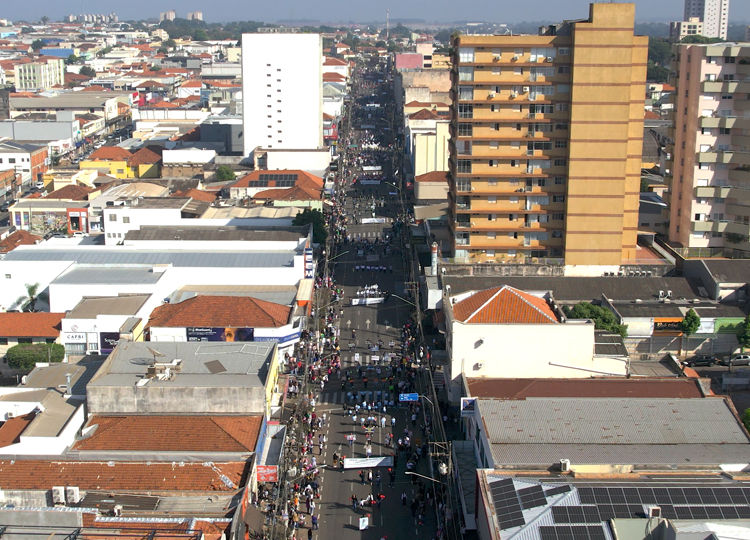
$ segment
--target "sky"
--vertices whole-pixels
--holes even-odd
[[[279,20],[302,19],[324,22],[360,22],[385,21],[386,8],[390,8],[390,20],[407,19],[423,19],[427,22],[448,22],[466,20],[470,14],[482,13],[482,17],[470,20],[478,22],[512,23],[526,21],[554,21],[587,17],[590,0],[535,0],[531,5],[526,2],[489,0],[401,0],[389,6],[387,2],[367,0],[327,0],[314,2],[309,0],[282,0],[275,2],[264,2],[229,0],[210,5],[201,0],[130,0],[126,3],[119,0],[35,0],[31,2],[12,2],[7,0],[0,9],[0,17],[12,20],[37,20],[45,14],[55,22],[67,14],[115,12],[121,20],[156,18],[160,11],[175,9],[183,18],[188,11],[202,10],[206,22],[217,22],[237,20],[253,20],[274,23]],[[683,0],[635,0],[637,21],[662,21],[679,20],[683,13]],[[729,15],[730,23],[750,23],[750,0],[730,0]],[[525,9],[533,5],[533,10]]]

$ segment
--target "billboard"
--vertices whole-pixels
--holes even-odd
[[[473,398],[461,397],[461,418],[471,417],[475,417],[477,410],[477,398]]]
[[[112,352],[119,342],[120,338],[119,332],[100,332],[100,354],[104,355]]]
[[[254,328],[205,327],[187,327],[186,332],[187,342],[203,341],[224,342],[250,342],[254,341]]]
[[[278,466],[272,465],[257,465],[257,482],[278,482]]]

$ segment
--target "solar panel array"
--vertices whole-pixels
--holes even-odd
[[[547,500],[541,486],[538,485],[518,490],[517,493],[520,499],[521,505],[524,510],[536,507],[547,505]]]
[[[269,181],[274,181],[276,188],[293,187],[298,178],[298,174],[278,174],[264,173],[259,175],[259,180],[256,182],[265,182],[265,186],[256,186],[259,187],[263,187],[267,186]],[[255,185],[250,187],[256,187]]]
[[[540,540],[606,540],[607,538],[601,525],[596,526],[539,526]]]
[[[497,514],[500,529],[504,530],[524,525],[525,523],[519,498],[512,479],[505,479],[490,484],[490,489],[492,500]]]

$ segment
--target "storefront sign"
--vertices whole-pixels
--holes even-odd
[[[105,355],[111,353],[118,344],[120,339],[120,335],[119,332],[101,332],[100,335],[100,354]]]
[[[258,465],[257,470],[257,481],[260,482],[274,482],[274,483],[278,481],[278,466],[262,465]]]
[[[461,418],[471,417],[475,417],[477,410],[477,398],[471,398],[461,397]]]
[[[186,332],[187,342],[203,341],[220,342],[250,342],[254,341],[254,328],[225,328],[221,327],[217,328],[207,327],[187,327]]]
[[[368,298],[351,298],[351,306],[360,305],[372,305],[377,304],[384,303],[385,299],[382,297],[372,297]]]
[[[63,343],[86,343],[86,333],[64,333],[63,338]]]
[[[654,321],[654,332],[681,332],[681,326],[680,321]]]
[[[314,279],[313,248],[306,248],[304,252],[305,276],[306,279]]]
[[[291,334],[284,336],[255,336],[253,341],[258,342],[271,342],[284,343],[295,340],[300,338],[301,330],[297,330],[297,331]]]

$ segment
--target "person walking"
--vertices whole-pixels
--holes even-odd
[[[358,503],[358,499],[355,493],[350,498],[352,505],[353,510],[356,511]]]
[[[311,519],[312,525],[312,530],[318,530],[319,526],[318,525],[318,516],[316,515],[312,515]]]
[[[366,477],[364,470],[360,470],[359,473],[362,485],[366,484],[365,483]]]
[[[401,497],[402,503],[402,507],[406,507],[407,505],[408,498],[405,491],[403,491]]]

